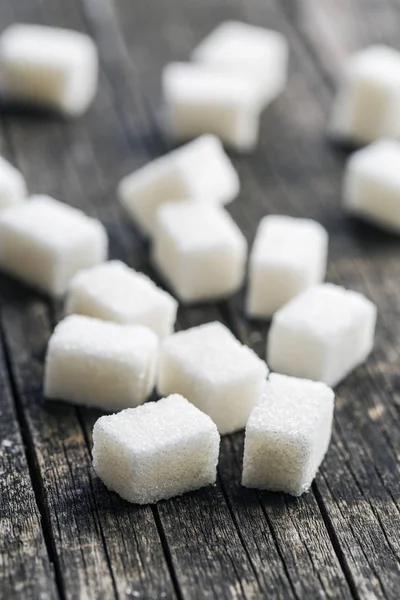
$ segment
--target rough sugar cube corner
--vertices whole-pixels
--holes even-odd
[[[0,155],[0,210],[17,205],[25,200],[27,195],[27,190],[25,181],[22,175],[18,170],[2,157]]]
[[[173,332],[178,305],[175,299],[166,292],[156,286],[150,278],[143,274],[135,271],[119,261],[110,261],[93,268],[82,271],[75,276],[69,287],[66,303],[66,312],[81,314],[126,325],[140,324],[148,327],[161,337],[167,336]]]
[[[100,221],[90,218],[80,211],[47,196],[31,196],[29,200],[13,208],[0,213],[0,268],[12,275],[53,296],[60,297],[66,292],[69,282],[80,269],[91,267],[107,259],[108,240],[106,231]]]
[[[166,155],[157,159],[123,179],[120,183],[118,193],[121,202],[130,216],[136,221],[145,233],[150,234],[154,233],[156,211],[164,202],[171,201],[194,199],[207,203],[226,204],[235,199],[239,192],[240,186],[238,175],[233,165],[225,152],[219,139],[213,135],[203,135],[197,139]]]
[[[94,425],[93,434],[93,464],[95,471],[109,489],[116,492],[123,498],[131,502],[142,504],[152,503],[178,495],[215,483],[220,439],[216,426],[209,417],[201,412],[180,395],[175,394],[155,402],[151,402],[133,409],[127,409],[114,415],[101,417]]]
[[[400,52],[389,47],[381,45],[373,45],[357,53],[350,58],[335,102],[330,127],[331,133],[338,138],[359,143],[369,143],[383,137],[396,137],[400,135]]]
[[[352,213],[391,231],[400,232],[400,142],[392,140],[381,140],[352,154],[347,163],[345,173],[343,189],[343,202],[346,209]]]
[[[178,298],[183,302],[192,302],[225,298],[230,296],[240,288],[244,280],[247,251],[247,243],[243,235],[228,213],[221,207],[195,202],[170,203],[159,208],[156,233],[153,241],[152,252],[153,262]]]
[[[174,334],[163,342],[160,353],[160,366],[158,382],[158,391],[163,395],[175,392],[182,394],[191,402],[210,417],[216,424],[221,435],[230,433],[244,428],[251,411],[259,399],[268,371],[266,364],[249,348],[241,344],[224,325],[217,322],[207,324]]]
[[[246,430],[243,467],[242,484],[247,487],[285,492],[298,497],[308,490],[327,451],[331,436],[334,402],[334,393],[328,386],[322,383],[275,374],[271,374],[265,385],[260,403],[253,409],[247,424]]]
[[[261,318],[269,317],[277,310],[305,289],[324,280],[326,272],[328,237],[326,230],[318,223],[312,220],[294,218],[282,216],[267,216],[261,220],[250,257],[249,266],[249,278],[247,296],[247,314],[252,317]]]
[[[57,110],[69,116],[79,115],[86,110],[94,98],[97,87],[98,59],[96,47],[91,38],[84,34],[69,30],[36,25],[15,24],[6,29],[0,37],[0,66],[2,73],[2,82],[4,94],[13,100],[23,103],[36,105]]]
[[[271,369],[280,373],[324,382],[333,387],[349,374],[351,370],[366,360],[373,346],[376,317],[376,306],[362,294],[331,284],[320,284],[302,293],[275,313],[269,335],[267,350],[267,359]]]
[[[216,135],[227,145],[239,151],[252,151],[258,142],[259,118],[261,108],[259,87],[254,85],[240,72],[230,72],[223,69],[195,63],[171,63],[165,67],[162,76],[162,86],[166,115],[166,125],[172,136],[180,140],[189,139],[205,133]]]
[[[140,325],[126,326],[78,315],[70,315],[58,324],[49,342],[45,365],[44,394],[47,398],[60,399],[74,403],[97,407],[109,411],[116,411],[141,404],[148,398],[154,387],[157,367],[159,340],[155,333],[149,329]]]
[[[283,90],[287,84],[288,58],[289,53],[287,39],[278,32],[236,21],[226,21],[221,24],[204,39],[192,54],[192,59],[198,62],[225,69],[232,72],[242,72],[251,82],[252,78],[260,91],[260,105],[266,105],[277,97]]]

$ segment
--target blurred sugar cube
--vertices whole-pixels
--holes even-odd
[[[15,24],[6,29],[0,37],[0,66],[2,73],[3,93],[12,100],[25,104],[32,104],[57,110],[69,116],[81,115],[88,107],[96,94],[97,87],[98,59],[96,46],[89,36],[75,31],[38,25]]]
[[[373,346],[376,318],[376,306],[362,294],[331,284],[321,284],[310,288],[295,298],[275,313],[269,334],[267,348],[267,361],[273,371],[291,376],[321,381],[333,387],[349,374],[351,370],[366,360]]]
[[[90,218],[81,211],[42,194],[30,198],[25,202],[0,214],[0,268],[12,275],[56,297],[62,296],[66,291],[70,281],[79,270],[96,265],[107,259],[108,247],[108,238],[104,226],[96,219]]]
[[[149,277],[130,268],[122,262],[115,260],[110,261],[91,269],[84,269],[74,277],[69,287],[66,302],[66,312],[81,314],[122,324],[140,324],[148,327],[161,337],[171,334],[173,330],[178,306],[176,300],[169,294],[158,287]]]
[[[157,214],[157,227],[152,249],[152,257],[154,264],[177,296],[183,302],[192,302],[225,298],[236,292],[241,286],[244,280],[247,251],[247,243],[242,233],[228,213],[220,207],[198,202],[187,202],[185,203],[170,203],[163,206]]]
[[[352,154],[346,164],[343,188],[343,202],[346,209],[352,213],[391,231],[400,232],[400,142],[385,139],[378,141]]]
[[[164,202],[193,199],[208,203],[225,204],[232,201],[239,193],[240,185],[237,173],[230,160],[224,151],[220,140],[212,135],[203,135],[197,139],[170,153],[153,161],[147,165],[124,178],[120,183],[118,191],[120,200],[130,216],[136,221],[146,234],[154,234],[155,218],[157,210]]]
[[[299,219],[282,216],[267,216],[262,219],[259,225],[250,258],[249,271],[249,279],[247,295],[247,312],[250,317],[265,318],[270,316],[295,296],[309,287],[321,282],[325,278],[327,257],[328,237],[326,230],[317,222],[309,219]]]
[[[355,54],[348,60],[335,102],[330,125],[331,133],[338,138],[363,144],[372,142],[382,137],[400,137],[400,52],[387,46],[381,45],[373,45]]]

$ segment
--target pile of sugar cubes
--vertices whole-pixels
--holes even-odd
[[[329,446],[335,397],[332,389],[367,358],[373,347],[377,307],[362,294],[325,282],[328,254],[328,234],[322,225],[310,219],[268,214],[260,221],[249,257],[246,238],[225,208],[240,192],[239,176],[221,142],[244,151],[257,142],[260,112],[286,87],[288,47],[282,34],[241,23],[225,22],[194,50],[191,63],[170,63],[163,72],[163,90],[169,129],[178,138],[196,138],[127,176],[118,185],[118,197],[125,212],[150,241],[150,260],[171,294],[119,260],[108,260],[108,236],[102,223],[78,210],[45,195],[29,196],[22,173],[0,156],[0,269],[51,296],[64,299],[65,317],[58,323],[48,343],[44,377],[44,397],[98,408],[110,413],[99,418],[93,429],[93,467],[107,487],[132,503],[153,503],[215,482],[221,436],[245,429],[242,485],[299,495],[309,489]],[[400,232],[400,143],[382,138],[400,129],[397,100],[400,89],[400,55],[388,48],[373,47],[353,58],[336,104],[332,128],[339,135],[374,144],[353,154],[347,165],[344,188],[345,206],[353,212]],[[97,52],[92,40],[80,33],[29,25],[13,25],[0,36],[0,61],[8,97],[56,109],[68,115],[78,115],[88,107],[96,92]],[[271,321],[265,361],[239,341],[222,322],[213,322],[175,332],[178,304],[227,300],[242,287],[247,276],[245,311],[249,318]],[[148,402],[156,390],[161,400]]]

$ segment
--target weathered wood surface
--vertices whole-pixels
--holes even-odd
[[[400,592],[400,426],[398,385],[400,288],[400,241],[347,219],[340,207],[340,183],[346,153],[328,142],[324,132],[338,75],[347,53],[372,41],[387,41],[400,48],[400,3],[395,0],[176,0],[160,3],[138,0],[6,0],[0,3],[0,26],[19,21],[59,25],[89,32],[99,45],[101,61],[100,90],[92,110],[75,124],[3,108],[0,113],[0,149],[21,167],[33,192],[47,192],[100,218],[110,232],[111,255],[151,274],[146,243],[124,217],[115,201],[115,186],[121,176],[171,148],[161,129],[159,80],[162,67],[170,59],[187,59],[193,46],[221,20],[235,18],[278,29],[287,35],[291,46],[291,77],[287,93],[263,115],[261,142],[253,156],[233,158],[242,179],[242,194],[229,209],[251,243],[259,219],[268,212],[317,218],[331,233],[329,279],[366,293],[378,304],[379,318],[376,347],[370,360],[338,388],[335,429],[330,451],[310,493],[297,500],[281,494],[260,493],[240,487],[243,434],[225,437],[222,441],[218,485],[149,507],[135,507],[108,492],[94,474],[90,464],[91,430],[97,412],[42,400],[41,383],[45,347],[61,308],[23,286],[4,277],[0,283],[0,392],[0,466],[1,470],[0,525],[0,597],[28,599],[169,598],[257,598],[308,599],[319,598],[398,599]],[[239,337],[264,355],[266,324],[246,322],[243,312],[243,294],[227,303],[180,309],[178,326],[182,328],[216,318],[226,322]]]

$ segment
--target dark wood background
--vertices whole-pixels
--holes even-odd
[[[251,243],[260,217],[269,212],[317,218],[330,233],[329,280],[363,292],[378,305],[379,317],[375,349],[370,359],[338,387],[334,434],[329,452],[310,492],[300,498],[248,490],[240,486],[243,433],[223,437],[217,485],[151,506],[133,506],[106,490],[91,468],[91,430],[98,413],[60,403],[44,403],[41,390],[44,352],[60,309],[29,289],[5,277],[0,280],[0,409],[0,596],[5,599],[229,599],[400,598],[400,468],[399,360],[400,320],[400,240],[349,219],[341,210],[340,187],[346,152],[328,142],[325,132],[336,80],[348,52],[382,39],[400,49],[400,0],[103,0],[0,0],[0,28],[17,21],[64,26],[88,32],[97,41],[102,65],[98,97],[86,116],[71,123],[0,107],[0,152],[17,164],[26,177],[31,192],[46,192],[101,219],[109,232],[112,256],[151,274],[146,244],[123,215],[116,202],[115,187],[122,176],[171,148],[160,127],[160,72],[168,60],[186,60],[194,46],[222,20],[234,18],[283,31],[291,46],[290,87],[262,118],[260,145],[253,155],[233,157],[242,181],[241,197],[228,208]],[[240,295],[225,304],[180,309],[179,328],[219,318],[263,357],[267,325],[246,322]]]

